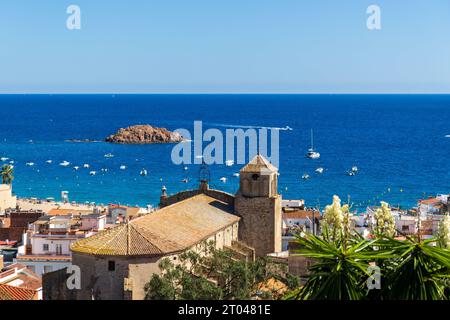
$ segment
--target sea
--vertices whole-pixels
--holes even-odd
[[[174,164],[171,157],[174,144],[122,145],[101,142],[109,135],[114,133],[120,128],[138,124],[148,124],[173,130],[183,128],[193,132],[194,121],[202,121],[203,129],[216,128],[223,133],[230,128],[279,130],[279,191],[285,199],[304,199],[307,206],[323,208],[332,201],[332,196],[336,195],[359,211],[383,201],[404,208],[414,207],[419,199],[450,193],[450,95],[364,95],[214,94],[40,94],[0,95],[0,157],[9,158],[0,164],[14,161],[13,191],[18,197],[54,198],[59,201],[62,191],[68,191],[70,201],[146,206],[158,204],[162,186],[171,194],[187,189],[197,188],[201,172],[209,171],[210,187],[234,193],[238,190],[239,178],[234,176],[243,165],[212,164],[204,167],[199,164]],[[305,155],[310,147],[311,128],[314,133],[314,146],[321,155],[320,159],[309,159]],[[352,177],[347,173],[355,165],[359,171]],[[88,139],[96,142],[69,142],[73,139]],[[314,171],[319,167],[325,168],[321,175]],[[141,169],[149,171],[147,176],[140,176]],[[71,163],[65,167],[59,165],[63,160]],[[303,174],[308,174],[310,179],[302,179]],[[83,168],[83,164],[89,164],[90,168]]]

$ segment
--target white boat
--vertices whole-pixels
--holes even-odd
[[[26,166],[34,166],[34,163],[32,162],[28,162],[27,161]]]
[[[238,173],[233,173],[234,178],[235,177],[239,177],[241,175]]]
[[[85,164],[84,163],[83,168],[90,168],[90,165],[89,164]]]
[[[306,174],[306,173],[302,175],[302,179],[306,180],[310,178],[309,174]]]
[[[142,169],[140,172],[140,175],[143,176],[147,176],[148,173],[146,169]]]
[[[322,174],[324,172],[324,168],[320,167],[316,169],[315,172],[319,174]]]
[[[101,170],[102,172],[106,172],[109,170],[106,168],[102,168]]]
[[[450,134],[445,136],[446,138],[450,138]]]
[[[126,168],[126,166],[125,165],[121,165],[120,168],[120,170],[125,170]]]
[[[10,159],[6,157],[1,157],[0,160],[4,162]]]
[[[79,166],[74,166],[73,169],[75,170],[79,170]]]
[[[51,160],[47,160],[46,163],[50,164],[54,161]]]
[[[188,167],[186,165],[183,169],[186,171],[187,169],[188,171]]]
[[[353,166],[351,170],[351,171],[356,173],[357,171],[358,173],[358,167],[357,166]]]
[[[110,158],[114,157],[114,155],[110,153],[106,154],[103,156],[106,158]]]
[[[91,171],[88,173],[92,176],[96,175],[97,172],[95,171]]]
[[[186,178],[180,181],[184,182],[182,183],[187,183],[188,181],[188,179]]]
[[[66,161],[61,162],[59,165],[62,166],[66,167],[70,165],[70,162]]]
[[[226,183],[227,179],[226,177],[220,177],[222,178],[218,179],[224,183]]]
[[[225,163],[226,166],[233,166],[234,165],[234,161],[232,160],[226,160]]]
[[[8,164],[12,164],[16,163],[12,160],[8,162],[10,163]]]
[[[356,175],[356,172],[351,170],[346,173],[350,176],[352,176]]]
[[[311,147],[312,148],[308,149],[308,152],[306,156],[311,159],[316,159],[320,158],[320,153],[315,151],[313,143],[313,131],[311,128]]]

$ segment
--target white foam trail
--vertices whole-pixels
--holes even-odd
[[[212,124],[215,126],[228,128],[232,128],[251,129],[265,129],[272,130],[287,131],[291,131],[294,129],[290,127],[289,126],[281,127],[275,127],[257,126],[241,125],[237,125],[219,124]]]
[[[445,136],[446,138],[450,138],[450,134]]]

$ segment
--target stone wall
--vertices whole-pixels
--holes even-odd
[[[282,242],[281,233],[282,229],[281,204],[281,196],[279,195],[270,198],[264,197],[258,197],[250,198],[237,194],[235,200],[235,213],[243,219],[239,223],[239,231],[240,239],[248,245],[255,248],[256,256],[261,257],[274,252],[280,252]]]
[[[21,242],[22,240],[22,236],[26,229],[25,227],[9,227],[7,228],[0,228],[0,240],[3,241],[9,240],[14,241]]]
[[[89,300],[93,299],[98,300],[124,300],[124,279],[128,277],[128,267],[131,262],[130,258],[114,256],[105,257],[77,253],[73,251],[72,256],[72,264],[80,267],[81,273],[81,288],[77,293],[77,300]],[[109,261],[113,261],[115,265],[115,269],[113,272],[108,269]]]
[[[71,275],[67,273],[67,268],[66,268],[55,271],[46,273],[42,275],[43,300],[75,300],[77,297],[77,290],[69,290],[67,286],[67,279]]]
[[[13,211],[9,213],[10,219],[10,226],[13,227],[22,227],[27,228],[29,224],[34,222],[40,218],[40,217],[45,214],[43,212],[35,211]]]
[[[165,199],[160,203],[160,207],[164,207],[192,197],[199,194],[203,193],[218,200],[219,200],[231,205],[234,205],[234,196],[228,193],[219,190],[209,189],[203,190],[198,189],[194,190],[189,190],[180,192],[170,196]]]

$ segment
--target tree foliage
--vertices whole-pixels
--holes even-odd
[[[256,297],[263,298],[273,298],[277,297],[277,292],[260,291],[260,283],[265,283],[271,278],[282,280],[292,287],[298,286],[298,282],[292,275],[285,278],[281,277],[279,273],[270,271],[268,259],[258,259],[254,261],[248,261],[236,259],[231,251],[217,250],[212,243],[203,244],[200,250],[183,252],[176,260],[165,258],[160,263],[161,274],[154,274],[145,287],[146,299],[157,300],[211,300],[252,299]]]
[[[2,166],[0,173],[3,185],[4,184],[6,184],[11,185],[13,180],[14,180],[13,170],[13,166],[11,165],[6,164]]]

